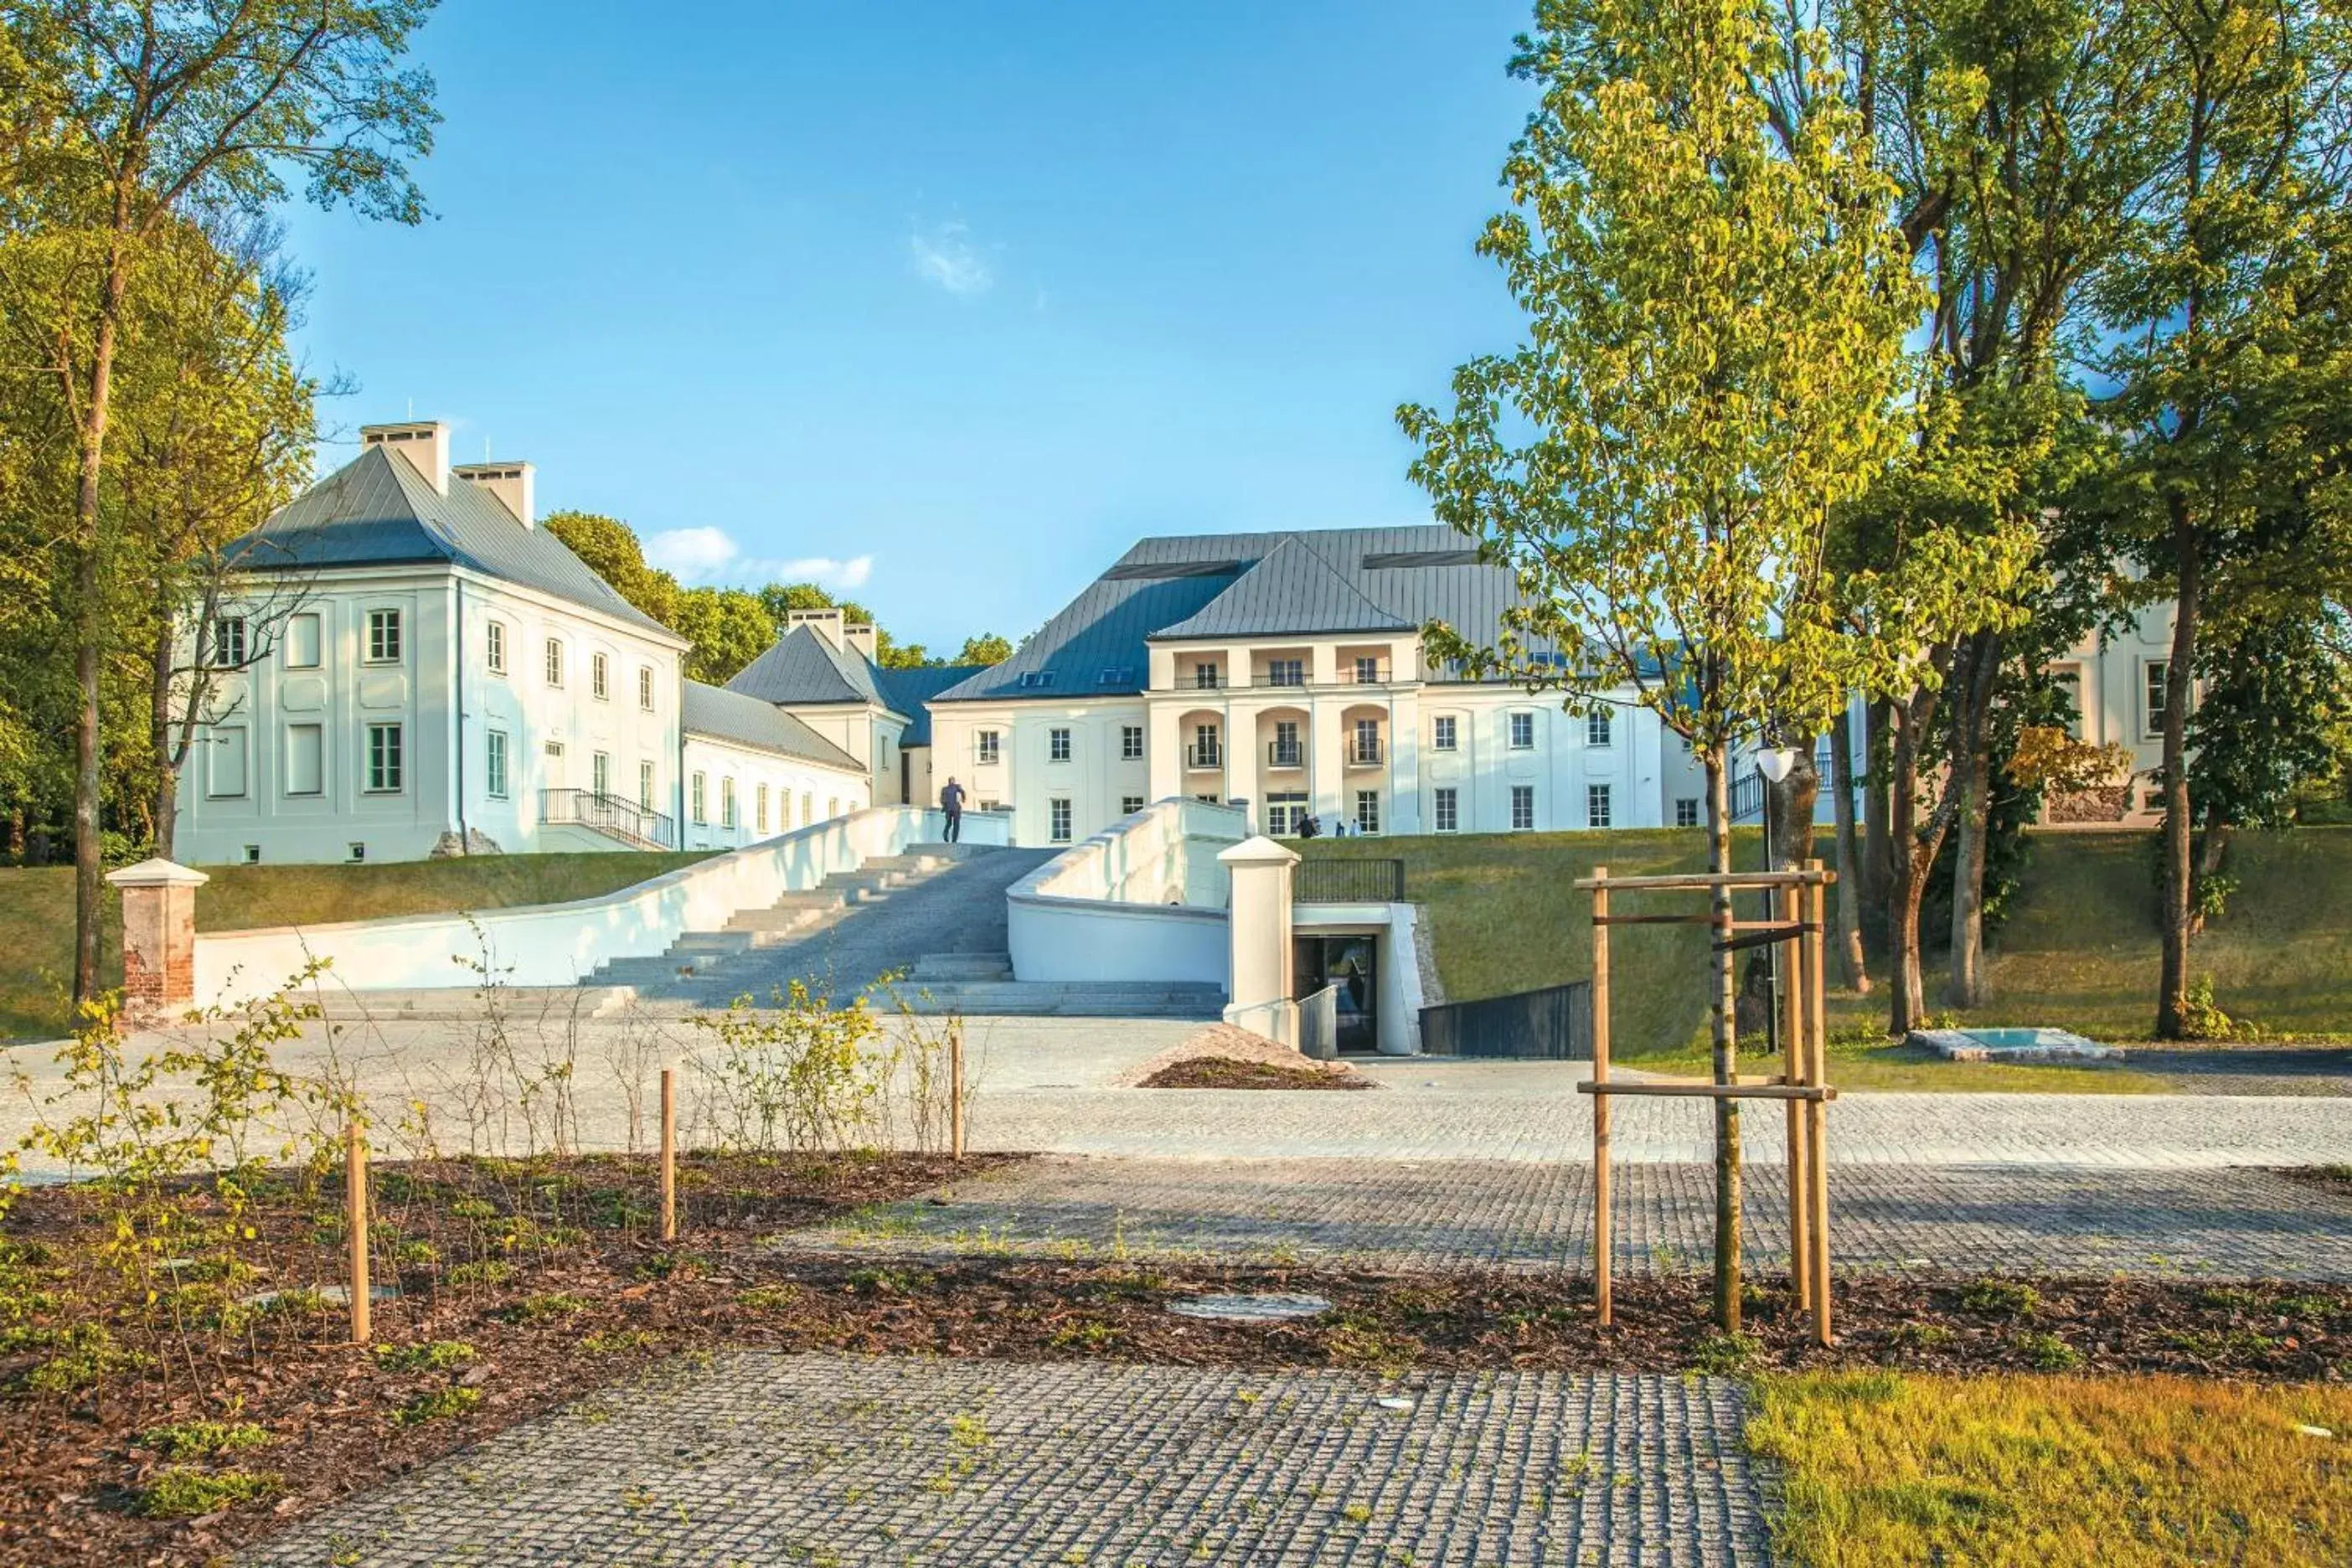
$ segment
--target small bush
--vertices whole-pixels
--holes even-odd
[[[2022,1319],[2032,1319],[2041,1307],[2041,1297],[2032,1286],[2007,1280],[1987,1279],[1975,1281],[1965,1289],[1960,1297],[1960,1306],[1970,1311]]]
[[[744,1289],[735,1296],[735,1304],[751,1311],[778,1311],[793,1308],[801,1302],[803,1294],[800,1286],[784,1283],[757,1286]]]
[[[32,1368],[24,1377],[25,1387],[37,1394],[65,1394],[91,1387],[116,1373],[133,1370],[146,1363],[148,1358],[119,1343],[102,1324],[77,1324],[67,1331],[62,1342],[68,1347],[59,1354]]]
[[[450,1205],[449,1212],[455,1217],[475,1221],[490,1220],[498,1218],[499,1211],[494,1205],[479,1197],[468,1196],[458,1199]]]
[[[587,1299],[568,1292],[551,1292],[532,1295],[507,1312],[509,1321],[520,1323],[536,1324],[570,1317],[588,1309],[592,1304]]]
[[[588,1354],[601,1355],[614,1354],[647,1348],[657,1342],[658,1336],[651,1331],[641,1329],[627,1329],[594,1333],[585,1336],[580,1342],[580,1348]]]
[[[467,1342],[437,1341],[402,1345],[377,1345],[373,1353],[379,1368],[391,1373],[447,1372],[469,1365],[477,1360],[477,1350]]]
[[[2041,1372],[2064,1372],[2079,1367],[2083,1359],[2080,1352],[2056,1335],[2040,1332],[2025,1332],[2017,1335],[2013,1342],[2025,1356],[2029,1365]]]
[[[403,1426],[413,1426],[434,1420],[457,1417],[470,1413],[480,1404],[482,1396],[478,1389],[452,1386],[418,1394],[396,1408],[392,1415],[394,1422]]]
[[[142,1496],[138,1511],[152,1519],[177,1519],[201,1517],[238,1503],[252,1501],[274,1495],[283,1483],[276,1474],[236,1470],[205,1471],[176,1466],[159,1471]]]
[[[935,1283],[935,1277],[926,1270],[867,1268],[852,1271],[847,1282],[854,1292],[870,1295],[910,1295]]]
[[[395,1265],[401,1268],[420,1269],[431,1268],[439,1261],[438,1249],[432,1243],[423,1240],[408,1240],[401,1243],[394,1248],[393,1256]]]
[[[503,1259],[485,1259],[459,1264],[448,1270],[446,1278],[454,1285],[494,1285],[504,1283],[513,1276],[514,1265]]]
[[[1890,1342],[1899,1348],[1919,1350],[1939,1349],[1951,1343],[1955,1336],[1950,1328],[1936,1323],[1904,1323],[1896,1327],[1890,1334]]]
[[[142,1436],[142,1442],[173,1461],[211,1458],[263,1447],[271,1440],[267,1429],[251,1422],[226,1423],[198,1419],[151,1429]]]
[[[1703,1375],[1738,1376],[1748,1369],[1760,1351],[1760,1343],[1752,1336],[1743,1332],[1727,1333],[1709,1333],[1696,1349],[1692,1362],[1693,1370]]]

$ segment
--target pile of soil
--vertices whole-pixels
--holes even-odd
[[[934,1261],[775,1248],[773,1233],[917,1194],[999,1161],[865,1157],[696,1157],[681,1162],[681,1239],[664,1247],[654,1232],[655,1173],[646,1160],[473,1161],[377,1167],[375,1245],[401,1294],[375,1307],[378,1347],[459,1342],[472,1353],[425,1366],[344,1343],[341,1309],[303,1299],[228,1331],[172,1333],[115,1315],[116,1343],[152,1359],[64,1392],[38,1392],[26,1375],[67,1352],[75,1298],[95,1299],[106,1279],[87,1260],[100,1215],[88,1188],[32,1189],[0,1230],[0,1563],[206,1563],[298,1517],[630,1374],[655,1359],[740,1344],[789,1351],[1259,1367],[1349,1367],[1402,1375],[1416,1370],[1700,1371],[1874,1367],[1952,1373],[2078,1370],[2337,1383],[2352,1376],[2352,1287],[1910,1275],[1840,1280],[1836,1346],[1820,1350],[1776,1280],[1749,1286],[1747,1335],[1725,1341],[1707,1327],[1708,1279],[1697,1274],[1619,1281],[1614,1328],[1598,1328],[1587,1278],[1518,1272],[1379,1273],[1339,1268],[1076,1263],[992,1256]],[[149,1520],[137,1511],[167,1459],[146,1436],[160,1426],[200,1419],[253,1422],[268,1435],[260,1447],[194,1467],[277,1475],[270,1495],[191,1521]],[[294,1291],[342,1278],[334,1181],[307,1188],[288,1173],[257,1184],[258,1286]],[[1271,1326],[1224,1325],[1172,1315],[1174,1300],[1225,1291],[1311,1292],[1332,1301],[1328,1316]]]
[[[1274,1039],[1222,1022],[1202,1028],[1177,1045],[1133,1067],[1118,1080],[1122,1086],[1169,1089],[1365,1089],[1380,1087],[1344,1062],[1315,1060]]]
[[[1225,1089],[1341,1090],[1368,1089],[1376,1087],[1370,1080],[1348,1069],[1337,1073],[1320,1069],[1323,1064],[1286,1065],[1215,1056],[1191,1058],[1159,1069],[1139,1086],[1147,1089]]]

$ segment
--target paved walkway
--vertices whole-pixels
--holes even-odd
[[[1402,1269],[1500,1268],[1589,1271],[1592,1195],[1590,1166],[1516,1163],[1297,1160],[1205,1162],[1051,1158],[989,1173],[927,1199],[866,1211],[844,1225],[798,1233],[780,1244],[901,1253],[1012,1252],[1087,1257],[1156,1254]],[[1838,1268],[2257,1278],[2352,1281],[2352,1197],[2317,1184],[2252,1170],[2200,1173],[1878,1164],[1832,1172],[1832,1245]],[[1620,1172],[1616,1198],[1618,1268],[1637,1274],[1703,1268],[1713,1243],[1713,1167],[1649,1163]],[[1760,1266],[1786,1265],[1788,1202],[1781,1167],[1751,1168],[1743,1190],[1747,1248]]]
[[[634,1564],[1047,1565],[1369,1568],[1635,1564],[1647,1568],[1765,1563],[1767,1482],[1742,1450],[1738,1387],[1713,1378],[1514,1373],[1412,1376],[1394,1385],[1353,1373],[838,1358],[737,1352],[699,1371],[677,1363],[447,1459],[310,1521],[247,1555],[256,1568]],[[1383,1409],[1381,1397],[1410,1399],[1410,1410]]]

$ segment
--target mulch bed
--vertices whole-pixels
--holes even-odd
[[[1374,1082],[1349,1069],[1335,1071],[1321,1068],[1297,1067],[1219,1057],[1200,1057],[1176,1062],[1142,1079],[1139,1087],[1149,1089],[1209,1089],[1353,1090],[1374,1089]]]
[[[1400,1375],[1429,1369],[1675,1370],[1883,1367],[1954,1373],[2072,1369],[2337,1383],[2352,1379],[2352,1288],[2112,1280],[1983,1280],[1926,1275],[1841,1280],[1837,1347],[1819,1351],[1774,1280],[1750,1286],[1748,1337],[1727,1342],[1706,1327],[1708,1281],[1697,1276],[1621,1280],[1613,1331],[1597,1331],[1587,1279],[1524,1273],[1429,1276],[1320,1268],[1067,1263],[987,1256],[938,1264],[775,1251],[764,1236],[914,1194],[993,1163],[892,1156],[829,1160],[692,1159],[681,1170],[686,1230],[669,1247],[652,1237],[653,1175],[646,1161],[477,1162],[379,1167],[378,1254],[436,1247],[436,1259],[395,1270],[404,1295],[375,1308],[378,1345],[462,1341],[475,1354],[463,1365],[401,1372],[343,1342],[341,1310],[271,1311],[229,1333],[152,1337],[158,1365],[68,1394],[35,1394],[22,1381],[54,1349],[0,1340],[0,1561],[12,1564],[204,1563],[350,1491],[375,1485],[666,1356],[726,1347],[1047,1360],[1090,1358],[1209,1366],[1339,1366]],[[196,1468],[240,1468],[283,1478],[275,1495],[193,1521],[151,1521],[136,1511],[165,1462],[140,1436],[158,1426],[202,1417],[257,1422],[269,1446]],[[16,1249],[2,1326],[55,1323],[57,1296],[83,1281],[58,1260],[92,1217],[86,1191],[32,1191],[0,1231]],[[340,1279],[342,1244],[330,1223],[341,1196],[331,1181],[311,1190],[272,1185],[256,1217],[265,1286]],[[1223,1326],[1170,1315],[1171,1300],[1225,1289],[1318,1293],[1334,1303],[1328,1318],[1276,1326]],[[404,1422],[398,1414],[422,1397],[464,1400],[479,1402],[458,1413]],[[503,1278],[465,1266],[505,1262]]]

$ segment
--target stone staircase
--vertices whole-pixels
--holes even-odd
[[[588,984],[633,986],[642,999],[722,1008],[741,995],[761,1004],[798,979],[814,994],[845,1002],[887,973],[898,977],[877,1003],[929,1014],[1205,1018],[1221,1016],[1223,994],[1213,984],[1104,982],[1027,984],[1014,980],[1008,952],[1004,891],[1050,857],[1050,852],[975,845],[916,845],[900,856],[868,858],[854,871],[833,874],[818,888],[784,894],[770,907],[738,911],[720,930],[686,932],[661,955],[610,961]]]

